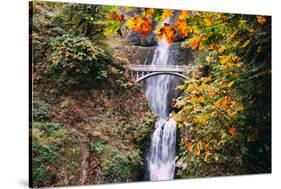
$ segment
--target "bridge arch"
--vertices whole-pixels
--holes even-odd
[[[153,72],[146,74],[138,78],[137,78],[135,82],[137,83],[150,77],[158,75],[173,75],[178,77],[183,80],[187,79],[187,76],[177,72]]]

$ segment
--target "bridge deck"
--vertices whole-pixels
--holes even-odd
[[[188,72],[192,70],[193,66],[175,65],[129,65],[128,68],[129,70],[137,72]]]

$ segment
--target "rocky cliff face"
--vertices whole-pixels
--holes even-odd
[[[124,38],[115,37],[108,40],[107,43],[114,49],[113,54],[114,59],[124,65],[131,64],[150,64],[152,60],[154,52],[156,48],[156,44],[152,46],[145,46],[144,47],[142,43],[137,43],[135,44],[130,41],[130,39]],[[194,61],[195,53],[192,49],[186,48],[181,47],[181,44],[182,43],[179,42],[171,44],[171,53],[172,57],[169,58],[176,60],[174,61],[176,61],[178,65],[190,65],[194,64],[193,59]],[[140,38],[139,35],[138,38]]]

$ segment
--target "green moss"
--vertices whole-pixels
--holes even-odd
[[[152,114],[148,114],[142,118],[141,122],[134,132],[135,143],[137,144],[138,148],[140,151],[142,157],[144,158],[146,151],[149,147],[150,143],[150,136],[154,129],[154,126],[155,118]]]
[[[143,164],[142,158],[141,158],[139,150],[121,150],[119,149],[115,146],[102,142],[98,140],[91,144],[91,146],[92,150],[96,152],[100,161],[101,170],[103,175],[109,177],[122,179],[120,180],[136,179],[137,171]]]
[[[96,140],[96,141],[90,144],[91,150],[95,151],[99,156],[103,151],[105,146],[102,142],[101,140]]]
[[[33,120],[40,121],[40,120],[44,120],[48,118],[48,108],[46,104],[42,101],[40,100],[34,99],[32,103],[32,110]]]
[[[64,179],[64,175],[68,175],[72,180],[70,178],[70,182],[77,183],[77,178],[73,175],[76,175],[79,170],[79,166],[81,161],[81,153],[85,145],[78,132],[72,129],[68,130],[64,128],[62,124],[58,123],[48,122],[33,122],[32,145],[32,156],[33,178],[33,186],[36,187],[44,186],[44,182],[48,181],[53,180],[54,183],[60,183]],[[61,165],[63,161],[64,166]]]

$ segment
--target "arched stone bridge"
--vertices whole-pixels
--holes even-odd
[[[135,78],[135,82],[137,83],[146,79],[153,76],[158,75],[163,75],[161,74],[169,75],[173,75],[183,79],[187,79],[189,74],[197,69],[197,67],[195,66],[175,65],[136,65],[130,64],[127,68],[128,71],[131,72],[132,77]]]

